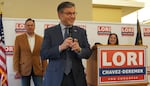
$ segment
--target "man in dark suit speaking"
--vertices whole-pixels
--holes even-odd
[[[58,5],[57,10],[58,16],[60,20],[60,23],[57,25],[47,29],[45,29],[44,36],[44,38],[41,49],[41,56],[42,60],[48,59],[49,61],[49,63],[47,67],[46,72],[44,76],[43,86],[87,86],[84,70],[83,64],[82,63],[82,59],[87,59],[90,57],[91,53],[91,52],[90,46],[87,39],[86,31],[82,28],[75,26],[73,26],[74,20],[75,22],[76,13],[75,8],[75,4],[71,2],[63,2]]]

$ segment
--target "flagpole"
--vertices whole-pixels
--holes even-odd
[[[136,12],[137,14],[137,21],[138,19],[138,11]]]

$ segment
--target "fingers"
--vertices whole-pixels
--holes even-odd
[[[18,71],[15,75],[15,79],[20,79],[21,77],[21,75]]]
[[[64,40],[69,40],[73,41],[73,38],[71,37],[69,37]]]
[[[65,39],[64,43],[67,47],[71,47],[69,46],[72,45],[73,41],[73,38],[71,37],[67,37],[69,38]]]
[[[81,51],[81,49],[79,45],[78,39],[75,38],[74,40],[72,37],[67,37],[69,38],[66,38],[62,44],[60,46],[60,50],[64,50],[68,48],[71,48],[72,51],[79,52]]]
[[[78,42],[78,38],[77,40],[76,38],[72,41],[77,42]]]
[[[60,50],[60,51],[64,50],[68,48],[72,45],[73,41],[73,38],[71,37],[69,37],[65,39],[63,43],[59,46]]]
[[[71,50],[77,52],[79,52],[81,49],[79,45],[78,39],[75,38],[73,44],[72,42]]]

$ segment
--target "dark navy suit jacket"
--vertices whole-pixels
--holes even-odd
[[[63,36],[60,25],[56,25],[56,26],[46,29],[44,33],[44,37],[41,49],[41,56],[42,60],[48,59],[49,61],[49,63],[47,67],[45,75],[44,74],[43,86],[61,86],[62,78],[63,80],[64,71],[66,60],[66,53],[65,55],[66,50],[59,52],[59,45],[63,43]],[[77,86],[86,86],[86,83],[84,69],[82,62],[82,59],[88,59],[90,57],[91,53],[90,45],[89,44],[87,38],[86,31],[83,29],[79,27],[75,26],[73,26],[71,30],[72,37],[78,39],[79,44],[82,49],[83,50],[79,53],[76,53],[72,51],[69,52],[70,55],[72,60],[72,71],[76,85]]]

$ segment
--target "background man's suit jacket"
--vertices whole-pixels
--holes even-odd
[[[32,70],[32,66],[33,68],[34,74],[36,75],[43,76],[44,71],[45,72],[47,64],[47,61],[46,60],[44,61],[41,60],[40,55],[41,44],[43,39],[42,38],[42,37],[36,34],[35,35],[35,43],[34,47],[33,52],[31,52],[27,37],[27,35],[25,32],[24,34],[17,36],[15,40],[15,45],[16,45],[14,49],[15,50],[14,53],[13,62],[14,70],[16,71],[20,71],[21,75],[26,76],[30,75]]]

